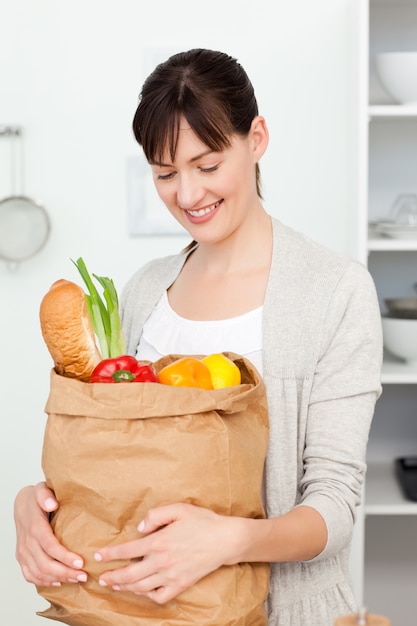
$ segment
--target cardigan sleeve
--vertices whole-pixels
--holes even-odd
[[[368,271],[362,265],[352,262],[337,284],[325,315],[320,354],[315,373],[311,392],[305,445],[303,458],[304,472],[301,482],[301,504],[312,506],[321,514],[327,526],[328,538],[326,547],[316,559],[322,559],[337,553],[348,544],[351,539],[357,506],[360,502],[366,467],[366,449],[376,401],[381,393],[380,374],[382,362],[382,336],[380,312],[373,281]]]

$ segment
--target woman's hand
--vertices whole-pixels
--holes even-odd
[[[99,581],[102,586],[110,585],[116,590],[130,591],[140,595],[145,595],[160,604],[167,602],[202,578],[222,565],[233,562],[233,556],[237,551],[239,532],[237,532],[241,519],[221,516],[206,509],[187,504],[174,504],[151,509],[137,528],[145,537],[125,543],[100,549],[95,556],[95,560],[106,562],[121,559],[137,559],[124,567],[103,573]]]
[[[15,500],[15,519],[17,539],[16,550],[16,556],[26,580],[36,585],[49,586],[49,585],[58,586],[63,582],[86,582],[87,574],[80,570],[84,564],[82,558],[78,555],[69,551],[61,545],[55,537],[49,523],[49,513],[57,509],[58,505],[53,492],[47,488],[46,483],[42,482],[36,485],[23,488],[18,494]]]

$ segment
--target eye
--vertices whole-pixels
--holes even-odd
[[[200,171],[204,173],[210,173],[218,170],[219,166],[217,163],[216,165],[209,167],[206,168],[200,167]]]
[[[158,179],[156,180],[164,181],[169,180],[173,178],[175,174],[174,172],[170,172],[172,173],[164,174],[158,174],[156,178]]]

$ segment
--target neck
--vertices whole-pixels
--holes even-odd
[[[253,219],[249,220],[225,239],[214,244],[208,243],[200,243],[194,254],[195,260],[206,273],[223,275],[227,273],[236,273],[255,272],[270,264],[272,252],[272,225],[270,216],[262,209]]]

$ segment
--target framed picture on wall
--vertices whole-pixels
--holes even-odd
[[[128,233],[133,236],[144,235],[187,235],[186,231],[172,216],[160,199],[155,189],[150,168],[144,156],[140,153],[135,156],[129,157],[127,161],[127,193],[128,215]]]
[[[138,154],[127,158],[127,191],[128,213],[128,231],[131,236],[144,235],[186,235],[186,232],[171,215],[160,199],[155,189],[150,168],[139,146]],[[144,48],[143,59],[143,69],[144,79],[152,72],[159,63],[164,61],[182,48],[164,47],[155,47]]]

